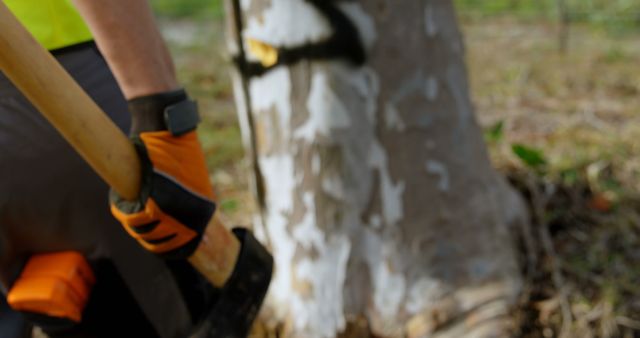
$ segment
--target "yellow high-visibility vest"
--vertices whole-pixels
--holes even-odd
[[[44,47],[50,50],[57,49],[92,40],[92,36],[88,28],[73,5],[70,0],[4,0],[5,3],[13,13]]]

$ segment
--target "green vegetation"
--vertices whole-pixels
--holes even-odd
[[[543,168],[547,163],[543,153],[541,150],[532,148],[525,145],[519,144],[513,144],[512,149],[513,153],[528,167],[538,172],[542,173]]]
[[[565,0],[570,21],[576,23],[583,23],[612,32],[623,32],[640,29],[640,0]],[[463,18],[482,18],[494,16],[511,16],[519,19],[540,20],[558,20],[558,0],[453,0]],[[223,0],[151,0],[154,9],[161,16],[177,18],[196,18],[209,17],[220,18],[223,14]]]
[[[482,0],[453,0],[460,14],[465,16],[486,17],[500,15],[509,15],[521,17],[544,17],[553,15],[555,10],[554,4],[554,0],[494,0],[490,1]]]
[[[637,31],[640,27],[640,0],[566,0],[567,14],[571,22],[587,24],[591,26],[611,32],[620,32]],[[465,18],[483,18],[495,16],[508,16],[520,19],[543,20],[557,20],[559,16],[558,0],[454,0],[461,15]]]
[[[167,17],[180,18],[196,18],[207,17],[220,18],[223,14],[223,0],[151,0],[152,5],[157,14]]]

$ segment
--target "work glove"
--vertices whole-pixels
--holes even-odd
[[[129,101],[129,108],[132,115],[131,137],[141,160],[142,170],[142,181],[140,194],[135,201],[127,201],[112,190],[110,196],[112,214],[122,223],[127,232],[146,249],[167,258],[187,258],[195,251],[215,210],[213,190],[210,183],[203,152],[195,131],[199,118],[196,103],[188,98],[184,90],[177,90],[133,99]]]

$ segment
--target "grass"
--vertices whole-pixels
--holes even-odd
[[[616,34],[637,32],[640,28],[640,1],[636,0],[565,0],[566,6],[566,14],[571,22],[587,25],[592,28]],[[557,21],[560,15],[558,4],[559,0],[494,0],[490,1],[482,0],[454,0],[459,12],[467,19],[473,18],[478,19],[494,18],[500,16],[505,16],[530,21]]]
[[[554,38],[554,29],[544,24],[522,23],[507,19],[492,19],[484,22],[465,22],[465,29],[473,94],[481,122],[488,128],[498,123],[503,125],[502,131],[507,139],[503,145],[492,142],[494,159],[500,163],[512,163],[519,160],[511,155],[511,144],[520,143],[544,150],[551,169],[556,173],[600,161],[610,162],[628,187],[638,189],[637,179],[640,167],[634,159],[640,155],[638,146],[633,142],[640,133],[640,121],[637,113],[640,106],[640,68],[635,66],[635,60],[640,54],[640,37],[613,38],[607,35],[595,34],[589,29],[576,29],[568,54],[559,54]]]

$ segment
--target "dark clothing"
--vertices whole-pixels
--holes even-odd
[[[24,318],[22,314],[14,312],[10,309],[4,297],[0,296],[0,335],[4,338],[31,338],[30,331],[31,327]]]
[[[169,267],[160,259],[142,249],[110,215],[108,203],[108,188],[44,118],[17,90],[0,72],[0,291],[6,293],[31,253],[73,250],[82,252],[96,268],[99,276],[121,282],[123,293],[121,297],[108,296],[109,292],[99,294],[103,307],[117,310],[137,303],[145,317],[161,338],[186,337],[194,322],[189,314],[206,306],[203,295],[207,287],[197,273],[185,263],[181,265],[178,281],[174,276],[177,270]],[[72,48],[56,54],[58,60],[85,90],[122,130],[128,130],[129,118],[126,102],[105,62],[93,45],[86,45],[81,48]],[[0,330],[8,319],[0,303]],[[97,262],[109,262],[109,269],[103,267]],[[119,327],[119,322],[111,321],[112,327]],[[188,280],[189,286],[180,288],[179,283],[184,284]],[[193,281],[199,283],[194,292]]]
[[[83,319],[81,323],[77,324],[67,320],[62,320],[35,314],[25,314],[26,319],[39,326],[51,338],[100,338],[127,337],[155,337],[159,336],[136,302],[133,296],[111,262],[107,260],[101,260],[92,264],[96,279],[96,283],[93,288],[87,305],[83,313]]]

